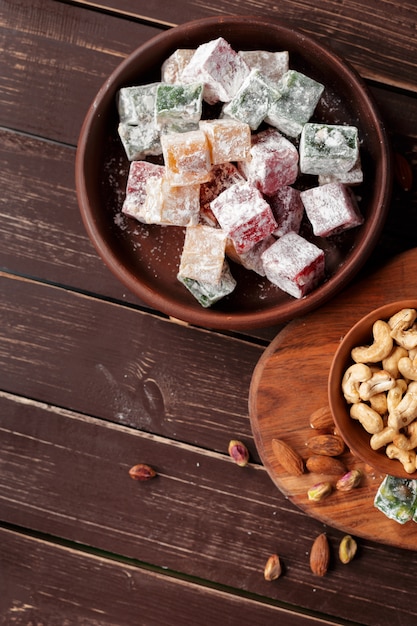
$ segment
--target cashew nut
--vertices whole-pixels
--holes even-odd
[[[368,433],[373,434],[377,433],[383,430],[384,426],[384,423],[379,413],[366,404],[361,402],[350,405],[350,414],[352,418],[357,420],[361,423],[364,428]]]
[[[398,405],[401,400],[407,389],[407,382],[403,379],[397,379],[396,383],[394,387],[388,391],[387,396],[387,409],[390,414]]]
[[[358,363],[376,363],[386,358],[391,352],[393,345],[393,339],[391,335],[391,329],[387,322],[378,319],[373,325],[373,336],[374,340],[372,344],[368,346],[361,346],[353,348],[351,352],[351,356],[354,361]]]
[[[387,445],[386,452],[387,456],[391,459],[395,459],[399,460],[402,464],[406,472],[411,474],[415,471],[416,467],[416,454],[414,450],[402,450],[396,446],[392,443]]]
[[[387,322],[391,329],[391,337],[401,346],[409,350],[417,347],[417,328],[414,324],[417,317],[417,310],[409,308],[404,308],[391,317]]]
[[[400,372],[403,377],[410,380],[417,381],[417,360],[416,358],[412,360],[408,357],[402,357],[398,362],[398,367]]]
[[[360,401],[359,390],[359,385],[372,377],[372,372],[369,366],[363,363],[355,363],[346,370],[342,380],[342,388],[346,401],[350,403],[355,403]]]
[[[399,403],[388,416],[388,426],[399,430],[412,422],[417,416],[417,382],[414,381],[409,384],[405,394]]]
[[[414,450],[417,446],[417,421],[413,421],[412,423],[407,426],[404,433],[399,433],[395,435],[393,439],[393,443],[400,449],[405,450]]]
[[[403,357],[410,356],[407,350],[401,346],[394,345],[392,350],[388,356],[382,361],[382,366],[384,370],[389,372],[394,378],[398,378],[399,375],[398,364],[399,359]]]
[[[394,441],[393,440],[395,435],[399,432],[387,426],[379,432],[372,435],[370,439],[370,445],[373,450],[377,450],[384,446]]]
[[[370,406],[382,416],[386,415],[388,411],[387,398],[387,394],[384,392],[382,392],[370,397],[369,402],[370,402]]]
[[[387,391],[395,386],[395,380],[388,371],[383,370],[379,370],[374,373],[370,379],[360,384],[359,391],[359,395],[362,400],[367,401],[373,396],[382,392]]]

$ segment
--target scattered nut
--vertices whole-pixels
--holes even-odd
[[[332,475],[335,476],[339,476],[343,474],[347,471],[345,466],[343,462],[337,458],[323,455],[313,455],[307,459],[306,463],[306,467],[308,471],[312,473]]]
[[[282,440],[274,438],[272,441],[272,449],[275,456],[282,466],[290,475],[299,476],[305,472],[304,462],[301,456],[288,444]]]
[[[140,463],[130,468],[129,473],[130,477],[135,480],[141,481],[145,481],[153,478],[157,475],[154,469],[148,465],[143,463]]]
[[[310,416],[310,426],[314,429],[318,430],[322,430],[333,429],[334,425],[333,417],[329,406],[327,405],[320,408],[313,412]]]
[[[328,497],[333,491],[333,486],[331,482],[324,481],[316,484],[308,489],[307,495],[309,500],[315,502],[319,502]]]
[[[330,560],[330,549],[326,534],[323,533],[316,537],[313,543],[310,554],[310,567],[313,574],[323,577],[327,572]]]
[[[345,535],[342,539],[339,545],[339,557],[340,561],[344,564],[348,564],[354,557],[357,551],[357,544],[355,540],[349,535]]]
[[[340,455],[344,451],[345,445],[342,438],[337,435],[323,434],[325,435],[317,435],[312,437],[308,440],[307,444],[310,450],[315,454],[330,456],[336,456]]]
[[[396,180],[403,190],[403,191],[407,192],[411,190],[413,183],[413,174],[411,166],[407,159],[401,153],[395,152],[393,161],[394,167],[394,174]]]
[[[277,554],[272,554],[268,559],[265,566],[264,571],[264,576],[265,580],[270,581],[276,580],[280,577],[282,573],[282,569],[279,557]]]
[[[230,456],[238,466],[243,467],[247,465],[249,461],[249,453],[247,448],[241,441],[237,440],[230,440],[228,448],[228,452]]]
[[[341,491],[349,491],[359,486],[361,479],[363,474],[362,474],[361,470],[357,469],[353,469],[342,476],[336,483],[336,490]]]

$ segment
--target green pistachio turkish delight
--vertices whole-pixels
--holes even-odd
[[[356,166],[359,158],[358,128],[348,125],[331,125],[319,123],[307,123],[303,128],[300,139],[300,169],[302,173],[315,175],[344,174]]]
[[[154,114],[156,95],[159,83],[150,83],[152,84],[121,88],[117,95],[117,105],[119,116],[119,121],[118,132],[127,156],[130,161],[142,159],[149,155],[160,155],[162,151],[160,143],[160,133],[155,124]]]
[[[417,480],[397,478],[387,475],[381,484],[374,499],[374,506],[383,513],[390,519],[394,520],[400,524],[404,524],[410,520],[415,519],[417,504]]]
[[[155,106],[155,118],[156,126],[163,132],[185,132],[197,129],[202,113],[203,83],[194,83],[186,85],[178,84],[173,85],[161,83],[157,88]]]
[[[178,275],[178,279],[190,292],[194,296],[201,306],[207,308],[211,306],[234,290],[237,284],[231,273],[227,261],[224,261],[221,277],[217,284],[213,284],[206,282],[192,279]]]
[[[270,103],[276,100],[281,96],[270,80],[264,77],[264,75],[256,69],[251,71],[244,81],[233,99],[223,108],[222,115],[226,117],[231,117],[249,125],[252,130],[256,130],[264,120],[269,110]]]

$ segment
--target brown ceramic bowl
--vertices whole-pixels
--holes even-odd
[[[370,446],[370,436],[358,421],[351,418],[349,412],[349,406],[343,397],[341,382],[345,371],[353,362],[350,355],[353,347],[369,345],[373,342],[372,328],[375,321],[381,319],[386,321],[393,315],[404,308],[412,308],[417,309],[417,299],[392,302],[372,311],[356,323],[343,338],[334,356],[329,374],[328,391],[329,404],[332,412],[336,427],[348,447],[354,455],[383,474],[405,478],[417,478],[417,471],[411,474],[404,471],[402,464],[398,460],[390,459],[385,455],[385,448],[375,451]]]
[[[99,255],[119,280],[149,306],[168,315],[199,326],[221,329],[255,328],[282,323],[314,309],[330,299],[352,279],[367,259],[377,242],[385,220],[391,190],[391,172],[387,137],[382,121],[364,84],[355,71],[328,48],[290,26],[257,17],[233,17],[205,18],[170,29],[147,42],[125,59],[104,84],[91,105],[81,131],[76,158],[76,183],[78,200],[85,228]],[[290,66],[323,83],[326,88],[313,120],[356,125],[359,129],[364,182],[357,190],[365,223],[360,227],[320,242],[326,253],[326,281],[307,296],[298,300],[283,292],[258,275],[232,263],[232,272],[239,283],[234,292],[209,309],[202,308],[189,292],[175,279],[184,236],[183,229],[172,227],[145,226],[120,214],[128,171],[128,163],[117,134],[116,94],[120,87],[160,80],[161,63],[177,48],[192,48],[222,35],[235,50],[248,49],[289,50]]]

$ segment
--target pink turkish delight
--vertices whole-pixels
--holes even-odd
[[[268,201],[270,205],[277,223],[277,228],[274,232],[275,236],[279,237],[289,232],[299,232],[304,212],[304,206],[301,199],[300,191],[290,186],[284,186],[279,188],[273,196],[268,197]]]
[[[200,45],[180,75],[181,82],[187,83],[196,81],[204,83],[204,100],[210,104],[214,104],[218,102],[228,102],[233,98],[244,79],[250,72],[249,67],[243,59],[230,45],[224,38],[220,37],[216,39]]]
[[[248,251],[240,254],[238,254],[234,246],[233,242],[229,239],[226,246],[226,255],[233,261],[241,265],[247,269],[253,271],[262,276],[265,276],[265,271],[263,266],[262,255],[265,250],[275,243],[276,239],[273,235],[268,235],[268,236],[256,244]]]
[[[250,160],[238,163],[239,169],[244,176],[264,194],[271,196],[281,187],[287,185],[292,185],[298,177],[298,150],[293,144],[274,129],[268,129],[252,136],[252,145],[250,153]]]
[[[267,278],[282,290],[296,298],[301,298],[314,289],[324,279],[325,267],[325,256],[322,250],[296,233],[288,233],[280,238],[262,254],[263,267]]]
[[[210,203],[226,189],[235,184],[246,181],[233,163],[224,163],[212,167],[210,180],[200,185],[200,217],[202,221],[212,226],[220,226],[210,207]]]
[[[232,240],[238,254],[246,252],[257,243],[272,233],[277,227],[271,208],[258,189],[250,183],[246,182],[233,185],[221,193],[216,199],[211,202],[210,207],[222,228]]]
[[[336,182],[337,183],[329,183],[316,187],[311,188],[301,192],[301,198],[305,208],[306,214],[311,223],[314,235],[322,237],[326,237],[334,235],[362,224],[364,220],[360,213],[354,196],[344,184]]]
[[[126,188],[126,193],[122,208],[122,212],[127,215],[133,217],[142,222],[144,221],[144,208],[146,197],[146,183],[151,178],[161,178],[165,172],[165,167],[145,161],[131,161]]]

